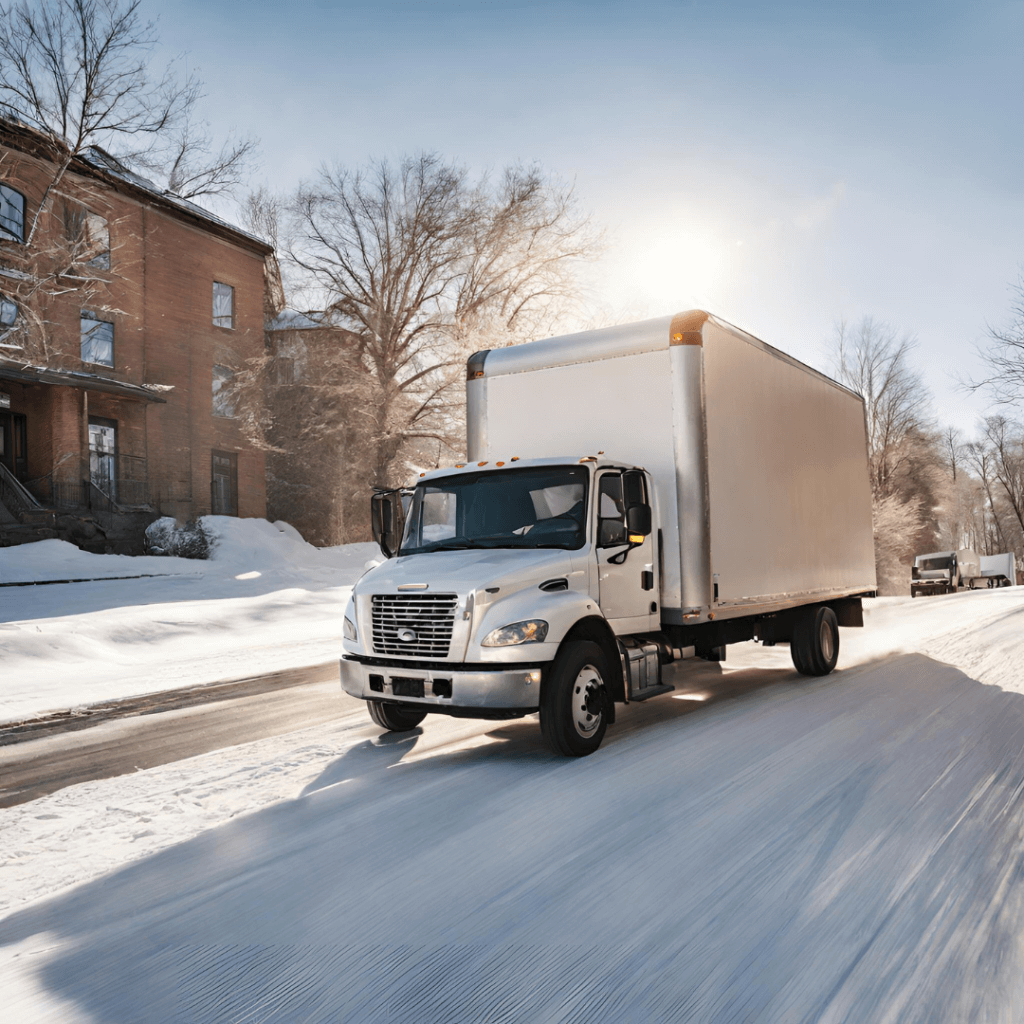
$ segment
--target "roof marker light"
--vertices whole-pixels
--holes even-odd
[[[511,457],[511,459],[512,462],[519,461],[519,457],[517,456]]]
[[[486,465],[487,465],[487,461],[482,461],[477,463],[478,467],[482,467]]]
[[[496,461],[496,466],[500,467],[505,465],[506,464],[502,461],[498,461],[497,463]]]

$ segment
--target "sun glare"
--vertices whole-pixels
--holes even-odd
[[[626,286],[634,302],[645,307],[654,315],[691,307],[718,308],[728,288],[735,258],[743,242],[718,236],[711,232],[691,230],[681,225],[671,230],[661,227],[645,232],[640,227],[623,248],[612,269],[612,277]]]

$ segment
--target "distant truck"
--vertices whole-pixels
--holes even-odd
[[[912,569],[911,596],[944,594],[957,592],[959,588],[966,586],[974,590],[982,578],[981,562],[979,556],[970,549],[960,549],[956,551],[936,552],[917,555]]]
[[[986,581],[988,587],[1003,587],[1016,585],[1018,572],[1014,553],[1010,552],[980,557],[981,574]]]
[[[476,353],[467,366],[468,462],[420,474],[405,513],[402,491],[377,492],[372,503],[373,532],[388,560],[359,579],[345,614],[341,682],[347,693],[366,700],[373,720],[386,730],[411,730],[430,712],[468,718],[511,719],[539,712],[542,732],[555,752],[579,757],[597,750],[618,704],[640,701],[675,688],[664,681],[662,667],[689,656],[724,661],[726,645],[757,639],[767,646],[787,643],[800,674],[826,676],[838,662],[840,626],[863,626],[861,599],[877,592],[864,405],[861,397],[791,357],[704,311]]]

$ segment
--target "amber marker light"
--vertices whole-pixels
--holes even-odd
[[[501,467],[505,465],[504,461],[499,461],[495,463],[497,467]]]
[[[642,544],[645,539],[645,535],[632,535],[632,534],[628,536],[629,543],[634,544]]]
[[[487,465],[487,461],[482,461],[477,463],[478,467],[482,467],[486,465]]]

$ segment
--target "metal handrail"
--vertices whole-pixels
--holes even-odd
[[[14,475],[7,467],[0,463],[0,498],[6,506],[11,498],[22,510],[39,509],[43,508],[40,503]]]

